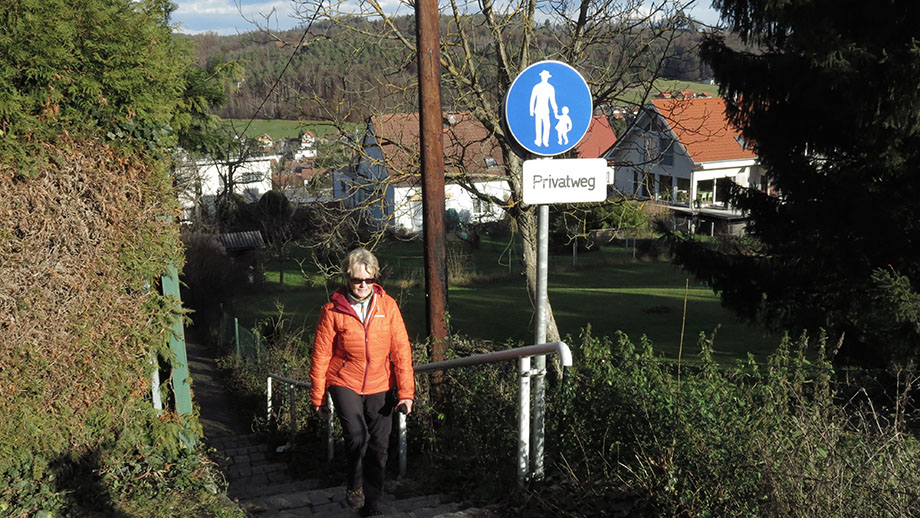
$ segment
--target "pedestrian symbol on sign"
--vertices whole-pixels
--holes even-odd
[[[535,136],[534,145],[548,147],[550,130],[549,109],[551,104],[554,113],[558,120],[559,114],[555,98],[555,89],[547,80],[552,76],[546,69],[540,72],[541,81],[533,87],[530,99],[530,115],[535,118]]]
[[[549,156],[562,153],[574,147],[587,131],[592,115],[592,107],[590,93],[585,82],[578,72],[564,63],[553,61],[543,61],[530,66],[517,77],[508,92],[505,102],[505,118],[512,136],[527,150],[538,155]]]

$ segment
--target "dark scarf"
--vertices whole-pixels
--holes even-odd
[[[373,289],[369,295],[363,298],[359,298],[354,294],[352,293],[350,289],[346,289],[346,295],[348,300],[350,304],[362,304],[368,301],[374,294]]]

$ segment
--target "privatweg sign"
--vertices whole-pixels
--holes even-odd
[[[528,204],[536,205],[560,203],[602,202],[606,200],[607,192],[607,165],[605,159],[545,159],[527,160],[523,162],[523,201]]]

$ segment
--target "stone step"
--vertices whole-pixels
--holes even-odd
[[[233,496],[241,501],[251,500],[262,497],[268,497],[288,493],[305,492],[326,487],[326,484],[318,480],[306,479],[308,480],[295,480],[288,482],[258,486],[245,487],[241,486],[237,487]]]
[[[252,462],[243,464],[237,463],[227,467],[225,474],[227,478],[230,482],[240,479],[250,477],[254,475],[284,472],[289,471],[289,466],[286,462],[268,461],[262,461],[258,462]]]
[[[266,518],[291,518],[308,516],[312,518],[346,518],[358,516],[358,511],[349,508],[344,500],[344,487],[331,488],[292,492],[270,496],[263,496],[241,501],[241,506],[249,517]],[[447,501],[447,497],[443,495],[430,495],[405,498],[396,498],[390,495],[385,495],[378,504],[384,516],[395,518],[440,518],[495,517],[495,514],[475,508],[464,509],[461,504]]]
[[[256,453],[245,455],[227,456],[217,453],[211,455],[211,459],[226,473],[235,470],[246,468],[253,468],[265,466],[288,465],[288,461],[273,455],[261,453]]]
[[[271,495],[262,495],[249,498],[240,502],[241,507],[249,513],[261,516],[267,512],[276,512],[288,510],[298,510],[303,514],[312,514],[315,510],[327,507],[332,503],[336,509],[344,508],[345,490],[343,486],[328,488],[318,488],[307,490],[299,490]]]
[[[209,446],[218,450],[251,446],[260,446],[264,448],[268,447],[261,436],[253,433],[254,434],[236,435],[231,435],[207,439],[206,441]]]
[[[220,448],[216,449],[217,453],[223,456],[231,457],[246,456],[260,456],[264,457],[273,455],[274,453],[272,449],[266,444],[254,444],[256,445],[239,446],[228,448]]]
[[[497,518],[499,515],[476,508],[460,509],[461,505],[454,503],[449,503],[433,507],[400,511],[381,504],[382,517],[387,518]],[[359,511],[351,509],[341,503],[333,503],[313,508],[302,508],[277,511],[270,511],[259,514],[249,514],[254,518],[354,518],[360,516]]]
[[[249,476],[240,476],[233,478],[228,478],[228,495],[235,498],[239,498],[238,494],[250,496],[263,494],[262,491],[268,488],[282,484],[295,483],[295,479],[286,471],[275,471],[272,472],[253,474]]]

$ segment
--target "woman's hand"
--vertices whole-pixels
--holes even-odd
[[[411,413],[412,412],[413,400],[411,399],[400,399],[397,405],[397,409],[398,409],[400,405],[404,405],[406,409],[405,414],[407,415]]]
[[[321,418],[325,419],[329,417],[330,416],[330,412],[328,407],[326,406],[318,406],[314,407],[317,415]]]

